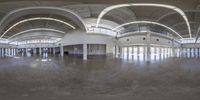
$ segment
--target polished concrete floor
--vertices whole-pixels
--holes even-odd
[[[0,57],[0,100],[200,100],[200,58],[167,58],[161,61],[147,63],[134,61],[117,59],[110,57],[101,57],[94,59],[89,59],[88,61],[84,61],[80,58],[76,57],[61,57],[57,56],[41,57],[37,56],[27,57],[22,57]]]

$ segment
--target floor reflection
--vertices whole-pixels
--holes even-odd
[[[0,57],[0,98],[3,100],[61,100],[65,99],[74,100],[128,100],[136,99],[143,100],[147,99],[150,100],[171,100],[171,97],[176,98],[176,100],[199,100],[200,98],[199,94],[200,92],[199,86],[200,82],[200,65],[199,58],[175,57],[170,57],[170,55],[153,55],[151,59],[158,62],[156,63],[149,63],[143,62],[146,57],[142,55],[136,56],[132,55],[128,56],[126,60],[113,58],[112,56],[102,57],[97,57],[97,59],[94,57],[89,57],[88,61],[83,61],[81,56],[69,56],[61,57],[57,55],[45,54],[40,55],[28,55],[24,56],[18,55],[14,57]]]

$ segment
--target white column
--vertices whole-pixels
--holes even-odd
[[[13,52],[15,57],[16,53],[16,48],[12,49],[15,50]]]
[[[175,56],[175,43],[173,38],[172,43],[172,56]]]
[[[83,60],[87,60],[87,44],[83,44]]]
[[[150,62],[151,56],[151,48],[150,43],[151,45],[151,33],[148,32],[147,35],[146,43],[147,47],[147,62]]]
[[[8,48],[8,53],[10,57],[11,54],[11,48]]]
[[[129,46],[127,46],[127,60],[129,60]]]
[[[4,57],[4,52],[5,48],[2,48],[2,54]]]
[[[40,46],[39,51],[39,55],[43,54],[42,53],[42,48]]]
[[[140,49],[139,46],[135,46],[137,47],[137,55],[138,57],[140,53]]]
[[[64,52],[62,44],[60,47],[60,55],[63,56],[64,56]]]
[[[52,48],[49,48],[49,54],[52,54]]]
[[[115,48],[115,55],[118,59],[120,53],[119,50],[119,46],[116,45]]]
[[[33,54],[37,54],[37,48],[33,48]]]
[[[26,48],[26,54],[28,54],[28,48]]]
[[[56,47],[54,47],[53,49],[53,53],[55,56],[56,52]]]
[[[11,53],[12,57],[14,55],[13,51],[14,52],[13,48],[11,48]]]

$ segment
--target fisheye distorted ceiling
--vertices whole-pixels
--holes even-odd
[[[86,29],[84,23],[84,19],[91,18],[98,18],[99,14],[107,7],[118,4],[137,3],[149,3],[162,4],[171,5],[179,8],[184,11],[188,19],[191,30],[192,36],[194,37],[196,36],[200,20],[200,5],[199,7],[200,1],[198,0],[103,0],[105,1],[99,0],[33,0],[25,0],[27,1],[21,0],[0,0],[0,26],[1,36],[5,32],[16,23],[29,18],[40,17],[45,17],[54,18],[66,22],[75,27],[79,29]],[[178,32],[181,36],[185,38],[189,37],[189,33],[187,30],[187,25],[178,13],[172,10],[167,9],[163,8],[153,7],[125,7],[111,11],[102,18],[115,22],[120,25],[125,23],[144,20],[158,22],[167,26]],[[40,21],[32,21],[23,23],[15,27],[7,32],[4,38],[8,38],[16,34],[27,30],[39,28],[46,28],[58,30],[68,33],[67,32],[73,29],[69,28],[71,27],[66,27],[63,23],[57,22],[50,20],[42,20]],[[78,16],[68,13],[64,16],[62,11],[58,11],[50,10],[46,9],[40,10],[31,9],[17,12],[13,15],[8,16],[8,14],[19,9],[25,8],[29,8],[31,7],[35,8],[40,7],[52,7],[66,9],[74,12]],[[163,30],[156,26],[150,26],[152,30],[157,29]],[[124,28],[130,29],[136,27],[135,25],[131,25]]]

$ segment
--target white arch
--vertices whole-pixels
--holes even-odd
[[[60,33],[65,34],[65,32],[59,30],[47,28],[36,28],[34,29],[29,29],[15,34],[9,37],[8,39],[10,39],[21,34],[28,33],[26,32],[39,31],[49,31],[56,32]]]
[[[22,20],[16,23],[10,27],[2,34],[0,38],[1,38],[8,32],[13,28],[22,23],[30,21],[39,20],[49,20],[59,22],[64,24],[72,28],[72,29],[76,29],[74,26],[68,23],[58,19],[46,17],[34,17],[36,18],[31,18]]]
[[[112,29],[113,31],[121,27],[132,24],[137,24],[142,23],[149,24],[153,24],[161,26],[166,28],[167,29],[168,29],[173,32],[181,38],[183,38],[180,34],[171,28],[163,24],[151,21],[132,21],[134,22],[129,22],[118,26]]]
[[[15,13],[16,15],[16,13],[28,10],[42,10],[40,9],[44,10],[43,9],[51,10],[55,10],[62,11],[68,13],[69,13],[79,20],[81,23],[82,25],[83,23],[84,30],[88,31],[86,30],[86,28],[87,30],[86,25],[84,21],[81,17],[82,16],[80,16],[76,13],[69,9],[57,7],[52,7],[42,6],[38,7],[39,6],[35,7],[30,7],[20,8],[12,11],[5,15],[0,22],[0,27],[7,19],[8,18],[13,15],[13,17]]]
[[[182,10],[179,8],[171,5],[161,4],[147,3],[131,3],[129,4],[123,4],[115,5],[105,8],[99,15],[97,20],[96,27],[98,27],[101,20],[104,15],[110,11],[115,9],[124,7],[137,6],[143,6],[158,7],[167,8],[175,11],[181,15],[185,21],[187,25],[189,33],[190,38],[192,38],[191,32],[191,28],[187,17],[183,10]]]

